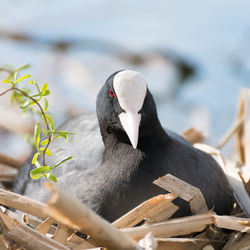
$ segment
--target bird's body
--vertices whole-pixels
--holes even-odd
[[[137,110],[131,109],[130,104],[122,103],[119,81],[114,84],[116,73],[111,76],[101,90],[97,98],[97,110],[98,124],[95,114],[82,115],[66,122],[60,129],[76,132],[77,136],[72,136],[68,144],[60,146],[56,144],[50,147],[54,156],[51,163],[56,162],[61,154],[74,155],[74,160],[56,169],[55,174],[58,178],[58,184],[63,188],[76,196],[81,201],[86,203],[98,213],[109,221],[113,221],[147,199],[159,194],[163,194],[167,192],[153,184],[154,180],[169,173],[197,187],[202,191],[209,209],[213,208],[219,214],[228,214],[232,207],[232,196],[225,175],[216,162],[207,154],[195,148],[183,138],[173,132],[163,129],[158,119],[155,103],[150,92],[141,85],[141,90],[135,95],[140,95],[140,91],[144,92],[142,100],[137,101]],[[27,178],[27,174],[31,168],[29,162],[20,171],[13,191],[26,194],[33,198],[45,200],[45,191],[39,187],[42,181],[35,182]],[[189,215],[190,211],[186,203],[176,200],[180,207],[177,216]],[[127,117],[135,123],[131,126],[127,124]],[[140,133],[136,134],[136,124]]]

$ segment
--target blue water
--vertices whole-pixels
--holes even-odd
[[[0,28],[15,32],[25,33],[39,40],[42,44],[21,43],[10,41],[0,37],[0,64],[20,65],[31,62],[33,75],[41,82],[49,81],[53,93],[50,99],[52,111],[56,112],[58,124],[64,120],[66,111],[71,107],[76,107],[80,110],[93,110],[95,106],[95,97],[100,87],[109,74],[116,70],[123,68],[133,68],[142,72],[148,80],[149,86],[156,98],[160,118],[164,125],[179,132],[193,125],[196,126],[209,136],[209,143],[215,145],[220,137],[232,123],[236,113],[237,98],[241,87],[249,87],[250,29],[250,2],[245,0],[197,1],[199,0],[181,1],[156,0],[134,1],[97,0],[73,1],[60,0],[48,1],[14,0],[8,1],[0,0]],[[174,65],[158,57],[141,65],[135,66],[119,57],[116,53],[137,52],[145,52],[159,49],[173,51],[196,66],[197,74],[186,82],[176,93],[176,89],[178,76]],[[77,41],[93,41],[97,42],[95,46],[90,42],[81,47],[77,46],[64,53],[52,50],[51,46],[46,45],[46,41],[58,41],[56,40]],[[98,47],[98,41],[103,45],[102,50]],[[241,68],[236,68],[236,61]],[[176,96],[171,98],[174,92]]]

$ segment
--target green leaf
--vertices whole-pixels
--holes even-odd
[[[48,108],[48,102],[46,98],[44,98],[44,112],[47,112]]]
[[[47,114],[45,114],[49,125],[51,130],[54,131],[55,128],[54,123],[51,117]]]
[[[30,67],[30,65],[28,64],[25,65],[15,70],[17,72],[21,71]]]
[[[47,178],[55,182],[57,182],[57,177],[55,175],[51,174],[47,176]]]
[[[16,83],[17,73],[19,72],[14,72],[13,81],[14,81],[13,85],[14,84]]]
[[[33,179],[38,179],[42,177],[42,174],[36,174],[38,175],[31,174],[31,171],[30,173],[30,177]]]
[[[43,96],[48,96],[50,94],[50,90],[47,90],[43,92],[42,95]]]
[[[30,173],[30,177],[33,179],[37,179],[41,177],[43,173],[50,170],[50,167],[48,166],[44,166],[37,168],[33,169]]]
[[[14,81],[15,84],[28,78],[32,76],[30,75],[27,75],[23,76],[18,79]]]
[[[33,104],[33,101],[32,101],[28,99],[29,100],[27,100],[19,107],[22,109],[24,109],[31,105],[32,102]]]
[[[42,128],[43,134],[46,136],[48,136],[48,131],[47,133],[46,129]]]
[[[13,84],[13,81],[6,79],[1,81],[3,82],[1,83],[9,83]]]
[[[46,139],[42,141],[41,144],[42,145],[46,145],[49,141],[50,140]]]
[[[41,92],[45,92],[46,91],[48,87],[48,83],[46,83],[42,86],[41,91]]]
[[[40,123],[38,120],[35,125],[34,136],[34,140],[37,150],[39,151],[40,136],[41,126],[40,128]]]
[[[37,168],[41,167],[41,164],[37,161],[36,160],[35,165]]]
[[[40,154],[38,151],[33,157],[32,160],[32,164],[36,164],[34,163],[36,162],[38,157]]]
[[[49,156],[53,156],[52,155],[51,151],[47,148],[45,153]]]
[[[73,158],[73,156],[70,156],[62,160],[56,164],[51,167],[51,169],[53,169],[57,167],[63,163]]]
[[[52,155],[51,151],[47,148],[45,154],[49,156],[53,156]],[[40,151],[44,152],[43,151],[46,149],[44,147],[40,147]]]
[[[68,141],[68,134],[66,134],[66,138],[65,143],[69,142]]]

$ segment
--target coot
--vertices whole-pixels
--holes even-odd
[[[86,203],[99,214],[108,220],[113,221],[147,199],[159,194],[164,194],[166,191],[151,183],[156,179],[168,173],[173,175],[199,188],[203,194],[209,209],[213,209],[217,214],[228,214],[231,210],[233,202],[232,194],[225,176],[215,160],[207,154],[195,148],[182,137],[162,127],[159,121],[155,103],[152,95],[149,90],[145,79],[140,73],[129,70],[117,71],[109,77],[97,96],[96,108],[97,114],[93,113],[78,116],[69,120],[58,129],[72,131],[78,135],[72,137],[67,144],[55,142],[50,146],[54,157],[49,161],[49,165],[68,155],[74,155],[73,160],[55,169],[55,174],[58,178],[58,185],[77,197],[81,201]],[[29,160],[19,171],[14,186],[14,191],[42,201],[46,199],[47,193],[41,186],[41,180],[35,181],[29,179],[29,172],[32,167]],[[177,204],[181,207],[176,216],[190,215],[189,205],[177,198]]]

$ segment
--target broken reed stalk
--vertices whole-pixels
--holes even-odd
[[[178,207],[171,203],[177,196],[174,194],[168,194],[164,195],[159,195],[152,198],[142,203],[138,206],[127,213],[112,223],[116,228],[121,228],[132,227],[134,226],[145,219],[147,220],[148,218],[152,220],[157,218],[154,218],[159,214],[166,209],[166,212],[170,206],[171,208],[171,205],[175,206],[175,211],[171,210],[169,217],[176,211],[177,211]]]
[[[208,212],[208,208],[206,204],[205,200],[200,190],[200,189],[197,188],[189,184],[170,174],[168,174],[164,176],[159,178],[153,182],[153,183],[162,188],[168,191],[176,194],[181,198],[188,202],[189,202],[192,214],[199,214],[206,213]]]
[[[11,208],[16,209],[21,211],[44,219],[48,217],[48,216],[43,210],[43,209],[46,205],[44,204],[28,198],[24,196],[11,192],[1,189],[0,190],[0,204]]]
[[[152,217],[150,214],[147,216],[145,224],[150,224],[162,222],[167,221],[179,208],[179,207],[171,202],[169,202],[167,206],[163,207],[161,207],[157,212],[157,209],[153,215],[152,213]]]
[[[222,248],[225,243],[224,241],[215,240],[207,239],[186,238],[156,238],[158,245],[158,246],[157,250],[162,250],[169,249],[174,250],[187,250],[185,249],[191,250],[195,250],[200,249],[205,250],[205,248],[204,247],[210,244],[213,246],[215,246],[215,249],[222,249]]]
[[[54,183],[50,182],[45,183],[45,187],[51,191],[51,196],[47,202],[48,206],[43,209],[45,213],[47,213],[57,221],[63,224],[65,224],[78,230],[86,234],[91,236],[98,245],[106,247],[109,249],[120,249],[122,250],[141,249],[136,242],[121,232],[105,220],[96,214],[90,209],[83,204],[81,204],[71,196],[57,190]]]
[[[238,119],[240,119],[243,117],[245,118],[243,123],[237,134],[237,147],[239,155],[241,162],[246,164],[246,165],[250,166],[250,115],[250,89],[245,88],[241,90],[240,95],[239,102],[238,115]]]
[[[49,233],[50,234],[54,235],[56,230],[56,226],[52,225],[52,224],[54,221],[55,220],[49,217],[45,220],[43,221],[32,216],[25,214],[22,217],[22,218],[21,222],[34,228],[36,228],[37,231],[43,234]],[[13,219],[13,216],[9,216],[12,217]],[[7,214],[9,215],[8,212]]]
[[[1,219],[8,229],[8,231],[12,239],[22,246],[24,248],[29,249],[50,250],[60,249],[63,250],[68,250],[70,249],[61,244],[53,240],[23,224],[18,223],[17,221],[0,212],[0,217]]]
[[[21,168],[22,164],[23,164],[22,162],[10,157],[6,155],[0,154],[0,164],[1,164],[5,165],[10,166],[17,169]]]
[[[48,217],[48,218],[36,227],[36,230],[41,233],[43,234],[47,234],[49,231],[51,227],[53,222],[54,222],[53,218]]]
[[[64,245],[66,244],[67,239],[68,235],[68,231],[69,231],[67,226],[63,225],[64,224],[59,223],[56,230],[54,237],[54,240]]]
[[[214,224],[218,227],[237,231],[250,233],[250,219],[248,218],[240,218],[232,216],[225,216],[213,215],[214,220]]]
[[[234,196],[236,199],[236,200],[243,211],[249,218],[250,216],[250,198],[246,190],[241,178],[239,174],[238,175],[237,163],[232,162],[228,160],[225,160],[224,168],[226,169],[226,175],[229,183],[232,189]]]
[[[208,145],[204,144],[195,144],[194,146],[199,149],[211,155],[217,162],[225,174],[232,190],[235,198],[241,208],[248,217],[250,217],[250,199],[242,181],[238,173],[237,164],[237,163],[224,159],[219,150]]]
[[[202,215],[195,215],[193,216],[168,220],[170,221],[155,224],[142,226],[138,227],[121,229],[121,231],[127,234],[127,235],[135,240],[138,240],[144,237],[147,233],[151,232],[152,233],[154,237],[168,237],[186,235],[195,232],[199,232],[205,229],[207,225],[212,224],[214,220],[212,216],[209,214],[204,214]]]
[[[16,175],[16,173],[4,173],[0,174],[0,182],[4,183],[8,182],[6,183],[11,183],[13,182]]]
[[[92,245],[90,240],[86,240],[78,236],[74,233],[72,235],[68,237],[67,241],[66,246],[72,249],[75,249],[76,248],[81,250],[84,249],[88,248],[89,249],[97,247],[93,244]]]
[[[242,232],[246,232],[250,233],[250,219],[244,218],[239,218],[231,216],[222,216],[207,214],[197,215],[182,218],[174,219],[168,220],[170,221],[155,224],[137,227],[121,229],[121,231],[125,233],[133,239],[138,240],[144,237],[147,233],[151,232],[154,237],[169,237],[185,235],[195,232],[199,232],[205,229],[206,226],[210,224],[214,224],[218,227],[227,229],[236,230]]]
[[[202,142],[205,138],[205,137],[201,132],[196,129],[192,127],[191,128],[187,130],[180,134],[184,137],[184,138],[192,144],[197,143],[198,143]]]
[[[236,121],[233,125],[223,136],[220,140],[220,141],[216,148],[219,149],[221,149],[229,140],[236,132],[238,132],[239,128],[240,130],[242,126],[244,121],[244,117],[242,117]]]

